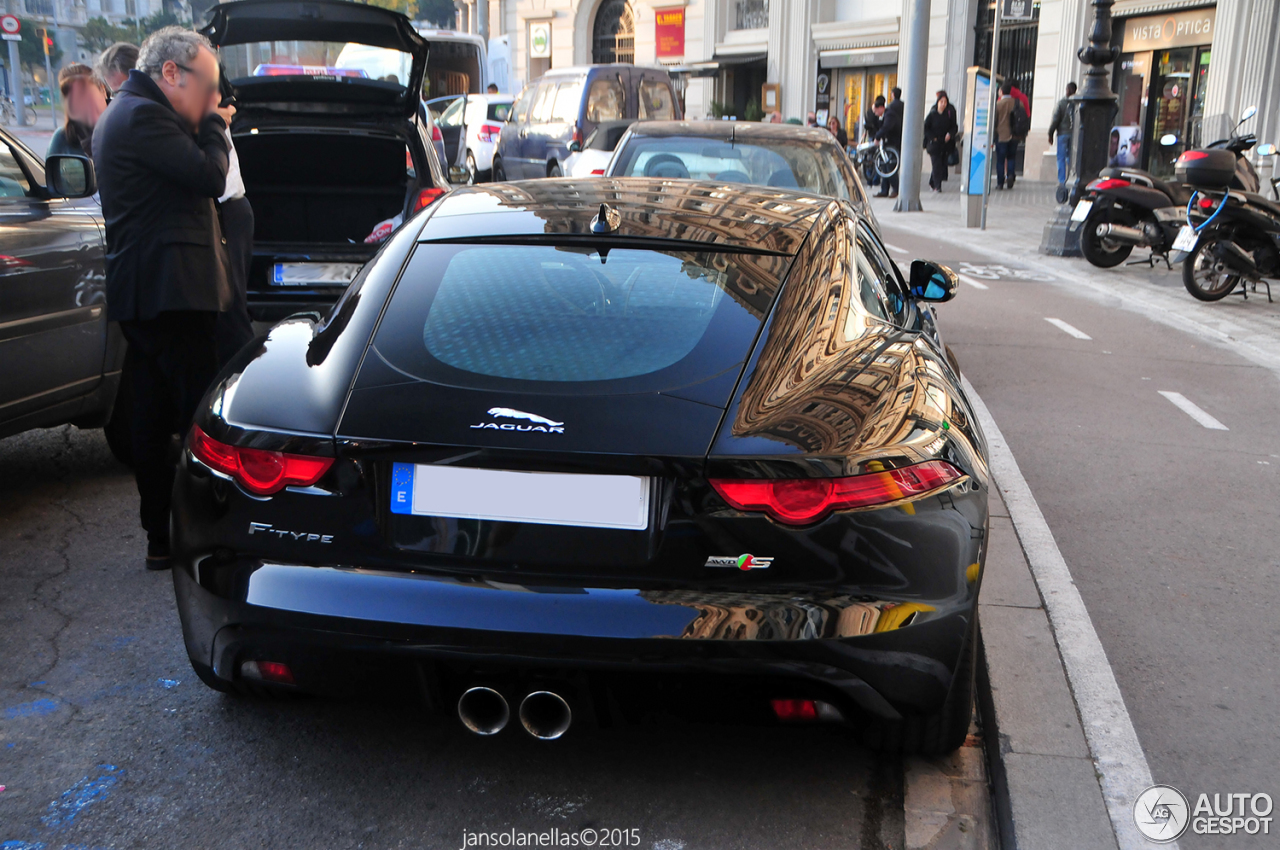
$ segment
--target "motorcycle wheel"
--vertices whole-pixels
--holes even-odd
[[[1124,262],[1131,255],[1134,245],[1117,243],[1100,238],[1097,234],[1098,227],[1103,224],[1111,223],[1113,216],[1113,209],[1109,206],[1094,209],[1085,220],[1080,237],[1081,252],[1088,262],[1100,268],[1111,268]]]
[[[899,168],[900,162],[898,151],[890,147],[881,148],[875,159],[875,171],[883,178],[888,178],[896,174]]]
[[[1241,277],[1217,261],[1213,248],[1217,243],[1218,239],[1202,239],[1192,253],[1182,263],[1182,275],[1184,286],[1191,295],[1200,301],[1211,302],[1221,300],[1234,291],[1241,281]]]

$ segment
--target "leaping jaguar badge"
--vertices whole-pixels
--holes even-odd
[[[499,418],[524,420],[533,424],[526,424],[483,422],[469,426],[473,429],[489,429],[509,431],[556,433],[564,433],[564,422],[558,422],[543,416],[505,407],[493,407],[486,412],[491,418]]]

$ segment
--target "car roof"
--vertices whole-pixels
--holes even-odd
[[[551,69],[544,73],[541,78],[556,77],[574,75],[583,75],[593,70],[624,69],[632,69],[651,72],[660,72],[669,76],[667,69],[656,66],[649,66],[626,63],[611,63],[607,64],[577,65]]]
[[[603,202],[619,212],[622,223],[610,236],[614,239],[680,241],[744,250],[794,255],[817,218],[834,203],[832,199],[811,193],[742,184],[636,177],[621,178],[543,179],[473,186],[453,191],[435,203],[430,218],[419,235],[419,241],[496,240],[520,236],[575,235],[591,238],[591,222]]]
[[[701,121],[682,120],[678,121],[660,120],[649,120],[635,124],[632,135],[655,136],[691,136],[727,140],[732,138],[741,139],[797,140],[808,142],[828,142],[837,145],[834,135],[824,128],[758,122],[705,120]]]

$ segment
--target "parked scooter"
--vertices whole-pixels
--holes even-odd
[[[1170,269],[1177,258],[1170,258],[1174,240],[1187,220],[1186,206],[1193,189],[1180,183],[1167,183],[1140,169],[1126,168],[1107,168],[1086,187],[1087,191],[1071,215],[1072,222],[1084,222],[1080,237],[1081,252],[1092,265],[1105,268],[1117,266],[1129,257],[1134,247],[1146,247],[1152,252],[1146,261],[1152,266],[1159,257]],[[1238,137],[1233,133],[1232,137],[1214,142],[1208,148],[1231,152],[1236,172],[1231,182],[1232,188],[1258,192],[1258,176],[1244,155],[1257,141],[1251,136]],[[1177,144],[1177,138],[1170,134],[1161,138],[1161,144],[1167,146]],[[1236,127],[1255,114],[1257,109],[1250,107]]]
[[[1247,284],[1263,284],[1271,301],[1270,285],[1263,278],[1280,279],[1280,179],[1271,179],[1273,199],[1253,191],[1228,189],[1227,184],[1233,173],[1233,164],[1223,150],[1192,150],[1183,154],[1177,162],[1177,175],[1195,189],[1188,205],[1188,221],[1173,244],[1176,249],[1188,252],[1182,270],[1184,286],[1196,298],[1203,301],[1217,301],[1238,290],[1247,298]],[[1277,145],[1267,144],[1258,147],[1257,152],[1264,157],[1277,155]]]

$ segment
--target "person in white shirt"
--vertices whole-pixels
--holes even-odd
[[[247,306],[247,284],[252,260],[254,225],[254,217],[251,205],[245,196],[245,187],[229,127],[226,131],[229,147],[229,164],[224,193],[217,201],[229,260],[228,277],[232,292],[231,307],[218,315],[216,329],[219,366],[225,365],[238,351],[255,336]]]

